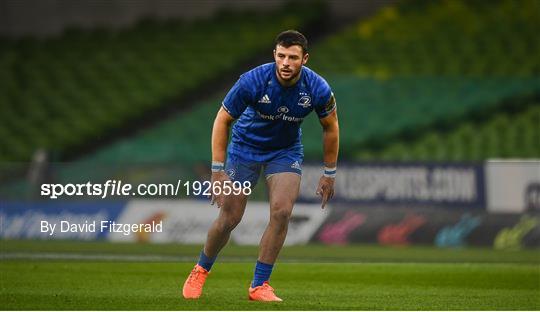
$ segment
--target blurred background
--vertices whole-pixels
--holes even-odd
[[[90,196],[73,196],[52,200],[40,195],[41,183],[102,183],[112,179],[132,184],[208,180],[212,121],[224,96],[240,74],[260,64],[272,61],[273,38],[284,29],[298,29],[311,41],[309,67],[325,77],[336,95],[341,129],[341,148],[335,198],[328,209],[322,212],[313,193],[321,173],[322,149],[321,128],[314,113],[302,124],[305,161],[301,197],[293,215],[287,243],[411,245],[419,244],[443,247],[478,246],[500,249],[540,248],[540,10],[540,1],[391,0],[379,1],[252,1],[248,0],[200,1],[130,1],[0,0],[0,236],[4,239],[65,239],[188,243],[201,244],[217,211],[203,199],[186,196],[110,197],[104,200]],[[165,233],[148,235],[82,235],[71,233],[50,237],[39,231],[39,220],[97,220],[102,217],[128,224],[163,220]],[[267,219],[266,191],[261,180],[248,205],[246,219],[233,236],[233,244],[257,244]]]

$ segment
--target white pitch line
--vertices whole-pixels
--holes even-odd
[[[96,261],[155,262],[169,262],[192,263],[198,260],[196,256],[148,255],[124,254],[92,254],[70,253],[40,252],[5,252],[0,254],[0,261],[13,260],[51,260]],[[463,266],[474,265],[513,265],[518,264],[529,265],[532,263],[507,262],[444,262],[400,261],[391,262],[385,261],[340,261],[329,259],[322,259],[318,261],[314,259],[307,261],[309,259],[289,258],[285,258],[278,261],[282,263],[326,264],[346,264],[363,265],[367,264],[380,265],[414,265],[418,264],[437,265],[459,265]],[[246,256],[242,257],[220,256],[218,262],[235,263],[247,263],[256,261],[256,255],[250,257]]]
[[[197,261],[198,256],[180,256],[158,255],[115,254],[99,254],[48,252],[8,252],[6,253],[0,253],[0,261],[4,260],[75,260],[98,261],[116,261],[139,262],[180,262],[191,263]],[[258,258],[255,254],[252,256],[245,256],[241,257],[237,256],[219,256],[219,262],[253,262]],[[290,258],[284,258],[279,261],[283,263],[306,263],[308,259]],[[341,261],[313,261],[313,259],[308,262],[325,263],[345,263]]]
[[[156,255],[138,255],[130,254],[132,255],[100,254],[89,254],[67,253],[52,253],[42,252],[38,253],[18,252],[8,253],[4,253],[0,254],[0,260],[22,260],[26,259],[37,260],[87,260],[110,261],[148,262],[192,262],[197,260],[197,256],[178,256]],[[223,257],[222,261],[231,262],[243,262],[254,261],[255,256],[253,257]]]

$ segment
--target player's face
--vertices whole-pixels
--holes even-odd
[[[302,47],[298,45],[293,45],[287,48],[280,45],[277,45],[274,51],[274,56],[277,67],[277,72],[278,76],[282,81],[287,82],[295,82],[298,77],[302,67],[307,62],[309,55],[303,53]]]

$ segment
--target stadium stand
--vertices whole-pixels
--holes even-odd
[[[483,144],[470,146],[468,141],[460,141],[453,137],[453,143],[461,153],[446,150],[450,138],[435,135],[441,130],[483,111],[501,110],[500,115],[505,116],[503,104],[518,98],[531,97],[529,105],[536,106],[540,88],[540,59],[534,56],[540,53],[540,41],[535,33],[540,27],[538,16],[540,6],[538,1],[497,1],[488,3],[477,1],[405,1],[400,5],[388,7],[372,18],[358,23],[313,48],[312,66],[328,77],[335,89],[340,105],[342,126],[352,130],[343,132],[344,152],[356,159],[371,161],[370,152],[402,137],[433,132],[428,136],[438,148],[427,149],[425,154],[411,152],[408,141],[393,143],[388,152],[377,154],[387,160],[477,160],[492,157],[540,157],[538,149],[527,149],[524,142],[518,143],[511,152],[506,145],[494,143],[487,149],[482,148]],[[521,127],[536,133],[540,132],[538,124]],[[478,129],[475,120],[470,120],[471,126]],[[310,138],[313,145],[318,138]],[[478,154],[471,150],[482,150]]]
[[[384,79],[400,76],[471,76],[475,77],[524,76],[528,77],[540,74],[540,59],[534,56],[540,49],[540,42],[536,30],[540,29],[538,14],[540,10],[540,2],[533,0],[528,0],[520,2],[505,0],[487,2],[479,1],[403,1],[401,6],[389,6],[383,9],[375,16],[367,20],[363,20],[314,47],[312,51],[317,57],[312,58],[311,65],[324,75],[339,73]]]
[[[4,38],[0,40],[0,78],[3,82],[0,91],[1,114],[0,119],[0,161],[28,161],[35,149],[44,148],[56,154],[60,160],[67,150],[72,149],[107,136],[113,131],[143,118],[146,114],[210,80],[224,74],[264,49],[278,31],[286,27],[299,27],[311,21],[320,14],[320,6],[305,7],[300,5],[286,11],[221,13],[209,20],[197,20],[189,23],[179,20],[157,21],[145,20],[130,29],[118,31],[106,30],[85,31],[74,29],[69,30],[61,37],[49,39],[26,38],[17,40]],[[303,14],[295,14],[301,9]]]
[[[480,161],[490,158],[536,158],[540,153],[540,105],[530,105],[521,112],[514,114],[509,114],[505,112],[498,112],[486,120],[477,122],[463,121],[458,124],[448,132],[440,131],[432,131],[410,142],[403,140],[389,144],[379,151],[360,151],[356,157],[361,159],[372,160],[429,161]]]
[[[482,115],[482,111],[504,110],[501,103],[524,97],[535,97],[540,91],[538,59],[534,57],[540,49],[539,41],[530,32],[518,32],[516,28],[533,29],[538,23],[527,10],[532,10],[539,4],[534,1],[525,1],[523,6],[517,6],[511,1],[498,1],[486,6],[476,2],[438,1],[434,3],[417,5],[414,10],[409,6],[391,6],[382,10],[379,14],[333,35],[322,42],[313,46],[309,66],[323,74],[333,87],[338,100],[340,114],[342,155],[346,158],[373,160],[373,155],[382,155],[389,160],[414,159],[416,154],[421,159],[444,160],[478,160],[481,155],[464,152],[452,155],[397,153],[374,153],[390,143],[405,147],[408,141],[395,143],[402,135],[417,137],[427,132],[433,137],[443,128],[453,127],[472,115]],[[208,161],[210,156],[209,140],[211,123],[223,97],[223,93],[212,100],[197,104],[193,111],[170,119],[155,129],[149,129],[137,137],[123,140],[87,158],[91,163],[121,163],[128,154],[131,162],[178,162],[189,164],[198,161]],[[307,159],[318,159],[321,149],[321,130],[315,117],[311,116],[303,124],[303,139]],[[511,153],[491,149],[484,157],[507,155],[532,157],[540,153],[518,149]],[[514,30],[492,30],[491,25],[495,18],[504,19],[497,22],[512,25]],[[539,131],[532,125],[528,129],[535,133]],[[466,150],[467,141],[457,149]],[[438,145],[447,146],[447,142],[438,140]],[[476,127],[475,120],[470,120],[471,126]],[[473,45],[475,49],[470,49],[465,45]],[[471,66],[482,70],[469,70]]]
[[[476,161],[492,157],[540,157],[539,143],[538,100],[540,90],[540,45],[536,30],[540,28],[540,2],[533,0],[521,1],[502,0],[490,1],[405,1],[383,9],[373,17],[336,32],[311,47],[310,67],[323,75],[333,87],[338,101],[341,130],[341,159],[398,161],[403,160]],[[157,106],[174,93],[194,87],[215,75],[220,75],[243,60],[265,49],[283,25],[292,28],[312,18],[318,11],[308,16],[293,13],[258,16],[247,12],[242,19],[229,14],[217,17],[220,23],[185,24],[175,21],[164,23],[145,22],[133,30],[118,33],[98,32],[84,34],[72,32],[55,41],[37,43],[30,40],[15,43],[3,40],[0,67],[11,69],[15,63],[22,68],[16,72],[20,78],[3,86],[10,92],[1,92],[2,102],[17,103],[13,100],[22,95],[21,86],[32,80],[31,88],[25,89],[23,104],[12,104],[0,118],[0,140],[8,146],[13,146],[3,159],[27,158],[37,143],[62,150],[75,142],[106,134],[107,130],[122,126],[122,122]],[[96,167],[105,173],[100,176],[125,175],[124,166],[166,165],[197,166],[210,160],[209,141],[212,121],[224,95],[222,91],[211,100],[192,104],[191,109],[171,116],[155,127],[141,130],[136,136],[119,140],[81,159],[58,176],[97,176]],[[198,39],[199,30],[212,35],[220,47],[219,58],[213,59],[214,53],[198,57],[208,62],[208,70],[187,79],[186,73],[196,72],[187,60],[199,51],[188,50]],[[303,123],[303,139],[307,160],[321,160],[321,130],[316,117],[312,115]],[[87,54],[95,39],[106,51],[91,53],[94,63],[82,64],[76,61]],[[58,58],[39,74],[32,70],[41,66],[38,59]],[[246,46],[240,49],[229,41],[240,32]],[[18,55],[31,55],[29,64],[16,63]],[[142,174],[132,173],[131,177],[152,179],[152,174],[144,170]],[[80,52],[57,57],[55,53],[75,49]],[[12,116],[23,116],[24,123],[37,126],[24,127]],[[183,43],[173,40],[179,32],[185,35]],[[39,58],[31,45],[43,47]],[[46,130],[43,126],[43,115],[55,118],[47,119]],[[118,54],[125,49],[135,52],[125,55]],[[154,62],[140,62],[141,56]],[[187,169],[174,167],[177,172]],[[161,178],[168,173],[159,172]]]
[[[352,80],[347,78],[332,79],[332,84],[339,101],[340,119],[341,128],[346,130],[341,133],[342,150],[353,156],[351,149],[359,143],[380,143],[387,138],[410,129],[412,133],[421,127],[430,127],[433,120],[457,120],[472,108],[478,111],[495,107],[499,103],[496,99],[502,99],[529,92],[540,87],[540,80],[523,79],[519,81],[501,78],[492,80],[432,78],[404,78],[382,81],[367,79]],[[191,164],[197,161],[210,160],[210,146],[209,141],[213,119],[221,102],[221,96],[199,104],[189,113],[164,122],[158,127],[146,130],[137,137],[123,140],[90,156],[86,160],[99,164],[112,164],[125,162],[125,155],[129,155],[130,162],[137,163],[154,162],[158,163],[163,162]],[[311,116],[303,123],[303,141],[307,158],[317,159],[321,149],[321,128],[315,116]],[[357,94],[349,90],[366,90]],[[507,84],[509,88],[497,88],[503,84]],[[445,101],[440,105],[433,105],[441,100]]]

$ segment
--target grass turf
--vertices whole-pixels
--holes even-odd
[[[270,281],[285,302],[267,304],[248,302],[247,289],[253,270],[253,261],[238,263],[224,261],[216,263],[206,285],[203,297],[196,301],[187,301],[181,298],[180,287],[192,266],[192,262],[144,262],[39,260],[25,259],[0,261],[0,305],[2,309],[111,310],[350,310],[540,310],[540,264],[538,251],[519,251],[509,252],[475,249],[444,250],[429,247],[395,248],[371,246],[335,247],[305,246],[285,248]],[[2,254],[26,252],[39,254],[45,252],[88,254],[96,253],[113,254],[153,254],[195,256],[201,246],[112,244],[103,243],[12,241],[0,241]],[[246,256],[255,257],[257,248],[229,246],[224,251],[224,260]],[[289,260],[302,261],[307,263],[293,263]],[[349,263],[353,260],[362,263]]]

